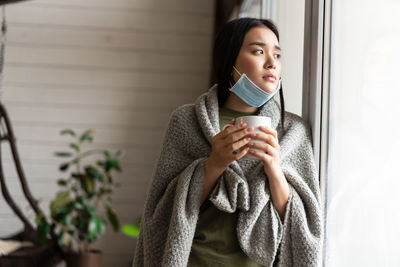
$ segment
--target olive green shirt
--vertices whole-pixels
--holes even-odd
[[[222,131],[222,128],[226,125],[233,119],[244,116],[254,115],[258,112],[241,112],[228,109],[224,108],[219,108],[219,118],[220,128]]]
[[[200,211],[199,218],[194,237],[188,264],[189,267],[202,267],[227,266],[232,267],[236,266],[245,267],[257,267],[262,266],[249,258],[241,249],[238,242],[236,228],[238,216],[238,212],[232,213],[227,213],[219,210],[207,199],[201,207]],[[234,118],[247,115],[254,115],[254,113],[247,113],[235,111],[223,108],[219,108],[219,122],[221,128]]]

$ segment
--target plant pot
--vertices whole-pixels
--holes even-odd
[[[90,250],[89,252],[85,253],[83,253],[69,252],[65,254],[67,265],[67,267],[101,267],[102,256],[102,252],[99,250]]]

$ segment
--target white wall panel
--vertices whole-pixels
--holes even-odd
[[[32,47],[47,45],[54,47],[69,47],[112,50],[135,51],[148,51],[159,52],[168,51],[169,53],[176,52],[176,54],[201,53],[206,55],[209,51],[203,47],[209,46],[209,40],[208,35],[185,33],[168,32],[164,33],[141,32],[135,31],[122,32],[104,29],[95,31],[82,28],[63,28],[48,24],[37,27],[34,31],[30,30],[32,25],[15,22],[8,22],[13,31],[8,31],[8,47],[13,47],[13,44],[28,45]]]
[[[112,70],[116,71],[120,70],[125,71],[146,70],[150,72],[154,70],[161,72],[166,69],[170,71],[200,73],[208,73],[209,60],[206,53],[194,54],[178,53],[151,51],[142,51],[138,50],[134,51],[116,50],[101,50],[90,48],[55,47],[49,46],[35,46],[19,45],[15,44],[7,49],[7,58],[5,63],[14,63],[37,64],[48,66],[91,69]]]
[[[157,12],[155,15],[151,10],[119,9],[71,8],[71,7],[48,5],[38,5],[34,3],[12,5],[7,9],[8,20],[13,23],[15,22],[36,25],[46,25],[50,21],[54,26],[63,27],[80,27],[94,29],[111,29],[119,31],[128,31],[132,30],[142,31],[163,32],[194,33],[208,35],[213,24],[210,15],[201,15],[181,13],[176,13]]]
[[[214,1],[209,1],[187,0],[186,1],[178,0],[170,0],[166,1],[162,0],[112,0],[114,1],[106,0],[88,0],[84,1],[80,0],[34,0],[37,5],[43,4],[48,6],[51,5],[55,6],[87,8],[108,9],[112,8],[115,9],[122,9],[126,10],[128,9],[149,10],[155,14],[158,12],[175,12],[180,13],[184,12],[187,13],[211,15],[213,12]]]
[[[4,72],[5,77],[4,86],[19,84],[24,84],[25,86],[44,85],[51,85],[58,88],[66,86],[79,86],[89,88],[104,88],[108,90],[123,88],[138,88],[167,89],[173,92],[179,89],[188,90],[193,90],[201,93],[209,83],[208,79],[210,75],[203,73],[188,73],[184,71],[170,71],[167,65],[164,70],[155,71],[141,70],[107,70],[100,68],[94,69],[70,67],[50,66],[43,66],[42,64],[18,63],[8,63]]]

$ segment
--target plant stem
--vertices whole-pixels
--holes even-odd
[[[92,154],[103,153],[104,153],[104,150],[98,149],[94,150],[92,150],[86,151],[82,153],[80,153],[80,158],[82,158]]]

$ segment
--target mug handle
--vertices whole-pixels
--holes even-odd
[[[224,125],[222,129],[223,130],[224,130],[229,127],[233,126],[235,125],[229,123],[225,125]],[[237,119],[233,119],[229,122],[232,122],[233,120],[233,122]]]
[[[231,124],[227,124],[223,126],[222,130],[224,130],[229,127],[233,126],[235,126]]]

